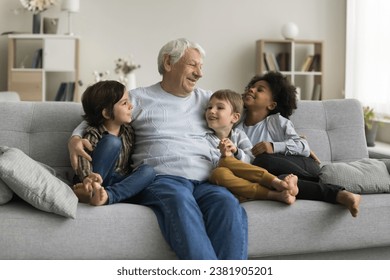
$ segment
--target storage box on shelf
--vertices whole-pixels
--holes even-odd
[[[66,81],[74,85],[74,89],[67,93],[63,100],[70,101],[79,101],[78,89],[79,71],[79,38],[75,36],[61,35],[35,34],[13,34],[8,36],[8,90],[18,92],[22,100],[27,101],[45,101],[54,100],[55,96],[46,96],[47,88],[51,88],[50,92],[55,92],[59,87],[62,82]]]
[[[323,85],[323,42],[310,40],[281,40],[264,39],[256,41],[256,74],[263,74],[269,71],[279,71],[286,75],[294,85],[300,89],[300,98],[308,100],[318,100],[322,99]]]

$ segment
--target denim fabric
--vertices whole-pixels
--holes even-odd
[[[108,195],[108,204],[118,203],[134,196],[140,192],[154,180],[156,174],[153,168],[148,165],[142,165],[135,169],[131,174],[123,175],[116,173],[114,169],[121,150],[121,140],[120,138],[110,134],[105,134],[98,143],[92,154],[93,171],[101,175],[103,180],[103,185]]]
[[[192,181],[182,177],[166,175],[158,175],[153,183],[147,187],[141,194],[141,204],[151,207],[155,212],[162,232],[165,238],[180,259],[247,259],[248,228],[246,212],[240,205],[237,200],[226,188],[214,185],[207,182]]]

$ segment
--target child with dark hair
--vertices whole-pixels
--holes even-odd
[[[321,183],[319,179],[320,167],[318,163],[318,159],[310,149],[307,140],[297,134],[292,123],[289,119],[290,116],[297,107],[296,94],[296,88],[290,83],[288,79],[278,72],[268,72],[266,75],[253,77],[246,87],[243,99],[246,110],[245,118],[239,126],[247,135],[253,145],[252,152],[255,157],[253,164],[264,168],[275,175],[279,175],[289,173],[293,173],[298,176],[299,192],[296,199],[318,200],[333,203],[338,203],[346,206],[355,218],[358,214],[361,196],[347,191],[344,187]]]
[[[92,162],[89,161],[82,157],[79,157],[76,173],[82,182],[75,185],[73,189],[75,193],[81,202],[89,203],[96,206],[107,204],[111,204],[123,201],[132,197],[140,192],[154,180],[155,174],[154,169],[147,165],[142,165],[133,170],[131,167],[131,155],[133,150],[134,132],[130,124],[132,117],[132,105],[129,99],[129,95],[124,85],[116,81],[102,81],[88,87],[82,95],[82,103],[85,114],[82,117],[87,121],[88,125],[83,139],[87,139],[91,143],[93,151],[91,152]]]
[[[287,176],[282,180],[260,167],[250,164],[253,159],[251,150],[252,146],[250,141],[243,131],[234,128],[240,119],[243,109],[243,103],[241,95],[231,90],[219,90],[212,95],[209,101],[205,114],[208,125],[214,132],[207,133],[206,137],[209,142],[211,149],[211,158],[215,168],[212,172],[209,179],[212,183],[224,186],[232,192],[241,202],[255,199],[264,200],[274,200],[290,204],[294,203],[296,194],[298,193],[297,181],[297,177],[291,174]]]

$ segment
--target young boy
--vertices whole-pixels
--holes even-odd
[[[361,196],[346,191],[344,187],[320,183],[319,178],[320,167],[316,159],[311,151],[307,140],[299,136],[296,132],[292,123],[288,118],[297,107],[296,94],[296,88],[290,84],[289,80],[280,73],[276,72],[269,72],[263,76],[257,76],[253,77],[246,87],[243,97],[244,104],[246,111],[245,119],[238,127],[245,131],[253,146],[252,153],[256,158],[253,163],[266,169],[276,175],[285,174],[285,172],[292,172],[298,176],[299,192],[296,199],[303,199],[324,201],[332,203],[339,203],[347,207],[354,218],[358,215]]]
[[[239,121],[243,110],[243,102],[241,96],[237,93],[230,90],[219,90],[211,96],[205,115],[208,125],[214,132],[206,134],[211,147],[211,155],[215,167],[210,177],[210,181],[215,184],[221,185],[226,187],[242,201],[258,199],[264,199],[280,201],[289,204],[293,203],[298,192],[297,181],[297,177],[291,174],[287,176],[282,180],[271,174],[264,169],[250,164],[253,158],[251,151],[252,145],[243,131],[233,128]]]
[[[89,203],[96,206],[115,203],[128,199],[140,192],[154,180],[155,174],[154,169],[147,165],[141,165],[133,171],[131,167],[131,155],[133,150],[134,132],[130,124],[132,117],[132,105],[129,100],[129,95],[124,85],[116,81],[101,81],[87,88],[82,97],[82,103],[85,114],[83,117],[89,125],[83,138],[89,140],[93,148],[92,155],[92,163],[82,157],[79,157],[76,173],[83,183],[76,184],[73,189],[80,202]]]

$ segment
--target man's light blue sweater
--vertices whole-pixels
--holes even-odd
[[[158,174],[166,174],[180,176],[190,179],[202,181],[207,179],[213,167],[210,148],[205,134],[210,131],[207,127],[204,115],[211,93],[211,92],[196,88],[188,97],[178,97],[166,92],[161,88],[160,83],[151,86],[138,88],[131,91],[130,95],[134,108],[132,125],[135,131],[135,149],[132,157],[135,165],[145,163],[153,166]]]

